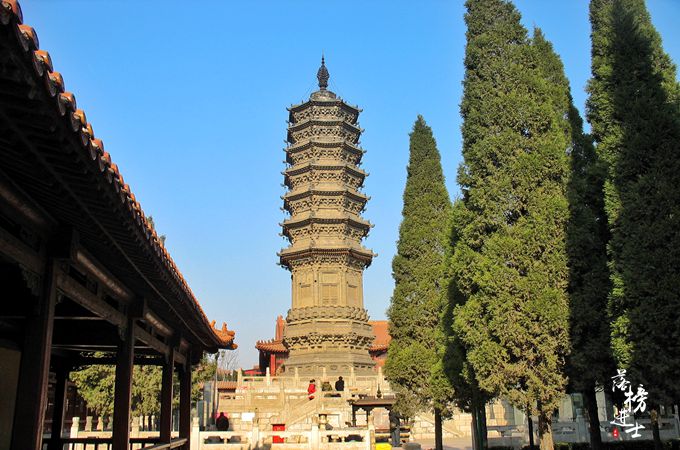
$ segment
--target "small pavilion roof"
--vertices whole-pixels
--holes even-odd
[[[217,383],[216,387],[218,391],[221,390],[236,390],[238,386],[238,385],[237,381],[223,380],[218,380]]]
[[[266,341],[257,341],[256,345],[256,349],[266,352],[271,353],[288,353],[288,349],[283,344],[282,340],[271,339]]]

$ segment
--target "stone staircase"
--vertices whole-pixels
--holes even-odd
[[[324,397],[320,394],[311,400],[305,399],[288,403],[287,407],[278,413],[278,415],[272,417],[271,421],[279,420],[279,423],[285,423],[288,429],[294,428],[298,425],[308,425],[312,423],[312,418],[321,414],[329,416],[338,416],[338,421],[342,426],[351,415],[351,407],[345,397]]]

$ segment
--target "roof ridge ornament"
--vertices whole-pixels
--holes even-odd
[[[325,65],[325,59],[322,53],[321,65],[318,70],[317,75],[318,83],[320,90],[324,91],[328,88],[329,73]]]

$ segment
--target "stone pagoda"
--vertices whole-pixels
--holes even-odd
[[[358,145],[361,129],[356,121],[361,110],[348,104],[327,89],[329,74],[323,58],[317,74],[320,89],[313,93],[308,101],[290,108],[286,155],[287,168],[283,173],[288,191],[283,198],[284,208],[291,216],[282,223],[283,233],[291,245],[279,253],[280,264],[292,272],[292,306],[287,315],[283,342],[290,351],[285,364],[286,373],[297,369],[300,375],[359,373],[371,372],[375,364],[368,354],[374,337],[363,302],[363,270],[371,264],[374,253],[360,244],[372,225],[360,216],[368,199],[360,190],[367,175],[359,166],[364,152]]]

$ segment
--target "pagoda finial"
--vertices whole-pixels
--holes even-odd
[[[325,65],[324,55],[322,55],[321,65],[317,73],[317,77],[319,85],[320,90],[324,90],[325,91],[328,86],[329,73]]]

